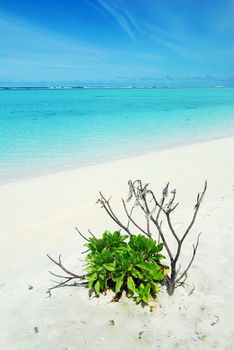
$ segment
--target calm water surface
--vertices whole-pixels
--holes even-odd
[[[91,89],[69,90],[22,90],[0,91],[0,182],[6,182],[19,178],[24,178],[64,169],[83,166],[160,149],[222,137],[234,135],[234,88],[200,88],[191,89]]]

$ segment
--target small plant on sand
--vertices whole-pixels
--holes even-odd
[[[106,230],[100,239],[93,236],[87,239],[88,243],[84,245],[88,248],[86,258],[86,265],[84,269],[87,273],[82,276],[75,275],[63,267],[62,262],[56,262],[50,256],[49,258],[63,269],[69,275],[65,281],[66,286],[71,279],[78,278],[83,280],[82,284],[86,284],[90,291],[91,296],[93,292],[98,297],[101,293],[105,294],[107,290],[112,290],[115,294],[113,301],[119,301],[124,291],[128,297],[132,298],[139,304],[146,305],[151,300],[156,298],[159,288],[159,283],[163,281],[168,271],[168,267],[162,264],[161,260],[165,258],[161,253],[163,247],[162,243],[157,245],[156,241],[142,235],[121,235],[120,230],[113,233]],[[65,284],[61,281],[61,283],[49,289],[56,288]],[[67,277],[55,274],[50,272],[57,277],[65,278]]]
[[[55,286],[51,287],[48,292],[55,288],[68,285],[71,280],[74,285],[87,285],[97,296],[111,288],[116,294],[114,300],[118,300],[124,291],[129,296],[135,298],[137,303],[147,304],[149,300],[156,297],[159,283],[166,285],[168,294],[172,296],[176,287],[184,285],[189,270],[194,260],[199,243],[200,233],[198,234],[196,242],[193,246],[193,253],[186,266],[182,270],[178,263],[182,252],[183,244],[194,224],[207,187],[206,181],[203,191],[197,197],[192,216],[184,232],[178,234],[171,217],[178,205],[175,201],[176,195],[176,190],[169,191],[169,182],[164,188],[160,199],[157,199],[153,191],[149,188],[149,184],[143,185],[141,179],[133,182],[129,180],[129,195],[127,200],[122,199],[123,208],[126,215],[126,223],[116,215],[108,199],[100,192],[100,197],[98,201],[110,217],[121,229],[125,231],[127,235],[121,235],[119,230],[113,233],[106,231],[100,239],[96,238],[89,230],[91,237],[87,238],[77,229],[80,235],[87,241],[86,274],[78,275],[63,266],[60,255],[58,261],[48,256],[55,264],[67,274],[66,276],[49,272],[60,279]],[[170,264],[170,268],[160,263],[164,257],[161,253],[163,246]],[[175,245],[168,239],[168,235],[173,236]],[[137,229],[141,234],[137,235],[133,234]]]
[[[87,265],[86,270],[88,273],[86,277],[88,281],[88,286],[90,290],[95,292],[98,297],[100,293],[106,292],[109,288],[116,293],[115,300],[120,298],[124,291],[128,297],[133,297],[137,303],[147,304],[149,300],[156,297],[158,290],[158,282],[163,280],[168,270],[167,266],[162,265],[160,262],[165,257],[160,253],[163,248],[163,244],[157,245],[156,241],[150,239],[142,235],[132,235],[129,239],[129,235],[121,235],[119,230],[113,233],[106,231],[100,239],[92,237],[86,245],[88,248],[88,253],[86,257]]]

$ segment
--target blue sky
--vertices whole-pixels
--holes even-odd
[[[7,83],[25,83],[29,82],[40,84],[44,82],[71,82],[77,84],[81,82],[99,83],[104,82],[117,82],[121,84],[134,83],[168,85],[220,84],[234,82],[234,75],[232,61],[234,61],[233,34],[234,0],[95,0],[59,0],[55,1],[41,0],[36,1],[28,0],[0,0],[0,85]]]

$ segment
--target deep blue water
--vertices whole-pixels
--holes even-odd
[[[14,179],[34,176],[53,171],[82,166],[161,149],[222,137],[234,135],[234,88],[188,88],[186,89],[91,89],[69,90],[22,90],[0,91],[0,182],[6,182]]]

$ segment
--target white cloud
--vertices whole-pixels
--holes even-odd
[[[132,27],[132,21],[124,11],[117,6],[116,5],[113,1],[113,3],[111,3],[107,0],[98,0],[98,2],[116,21],[119,25],[128,35],[131,39],[135,41],[136,39],[135,34]]]

